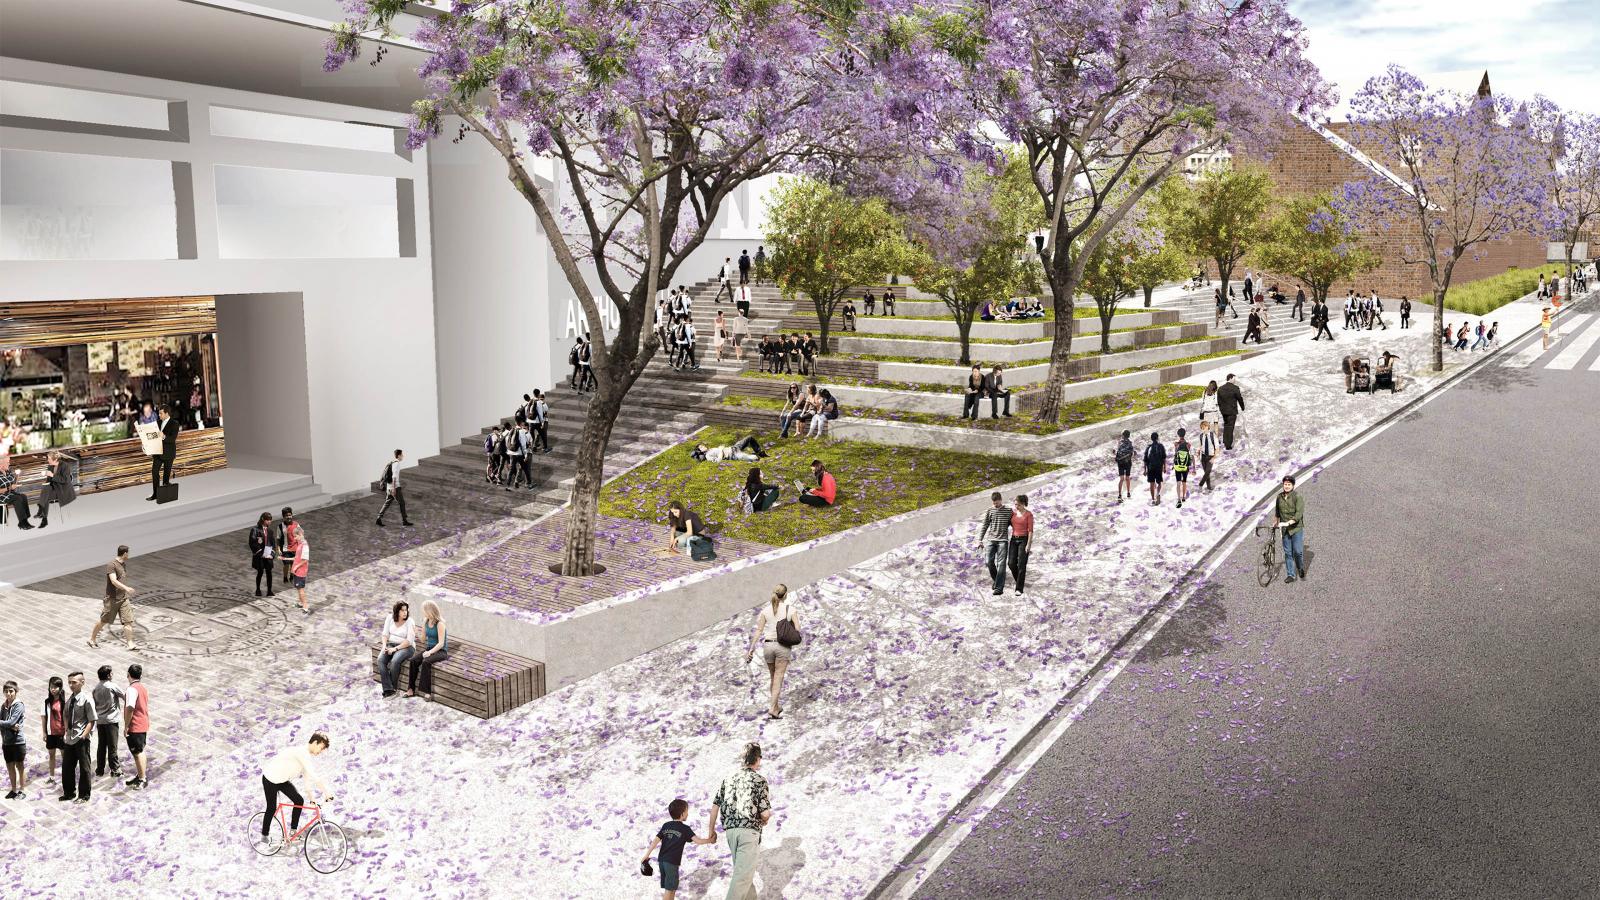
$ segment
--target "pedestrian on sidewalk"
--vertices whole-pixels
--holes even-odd
[[[96,723],[95,707],[89,694],[84,692],[84,674],[80,671],[69,673],[68,682],[70,693],[66,701],[63,774],[63,793],[59,799],[63,801],[89,802],[91,791],[90,768],[91,735],[94,731]]]
[[[717,837],[714,824],[706,837],[698,837],[685,822],[690,805],[682,798],[672,800],[668,807],[669,821],[660,827],[651,842],[642,860],[642,870],[645,875],[650,875],[650,856],[660,846],[657,862],[660,869],[659,884],[664,891],[663,900],[674,900],[679,884],[683,850],[687,844],[715,844]]]
[[[506,440],[500,425],[496,424],[491,429],[490,433],[485,437],[484,448],[487,460],[485,474],[485,482],[497,486],[500,482],[500,473],[504,467],[507,450]]]
[[[105,595],[100,616],[92,630],[88,643],[90,648],[98,648],[98,636],[102,628],[119,619],[127,650],[134,650],[135,615],[130,600],[133,589],[126,584],[126,563],[129,557],[128,545],[118,545],[116,557],[106,566]]]
[[[1470,349],[1475,351],[1481,347],[1488,347],[1487,329],[1481,318],[1475,330],[1475,339]]]
[[[1276,499],[1274,511],[1274,524],[1283,529],[1282,540],[1287,572],[1286,583],[1293,583],[1298,576],[1303,579],[1307,575],[1304,560],[1304,538],[1305,502],[1295,489],[1296,483],[1294,476],[1284,476],[1280,493]]]
[[[1543,349],[1548,350],[1551,338],[1552,318],[1549,306],[1541,308],[1541,326],[1543,334]],[[1448,337],[1448,330],[1445,335]]]
[[[1028,498],[1026,494],[1019,494],[1015,499],[1011,519],[1010,564],[1017,595],[1024,595],[1028,560],[1031,554],[1034,518],[1028,507]]]
[[[745,661],[748,666],[758,647],[769,673],[769,721],[782,718],[781,692],[787,669],[792,661],[793,648],[801,642],[797,616],[787,596],[788,588],[783,584],[777,584],[767,606],[763,606],[757,617]]]
[[[593,347],[588,333],[586,333],[579,354],[579,378],[577,390],[581,392],[586,391],[592,392],[598,387],[593,367]]]
[[[1487,336],[1489,349],[1493,350],[1499,348],[1498,331],[1498,322],[1496,321],[1491,323]]]
[[[749,284],[752,265],[752,260],[747,249],[741,251],[741,255],[738,261],[739,283],[742,286]]]
[[[1218,445],[1212,422],[1208,420],[1202,420],[1200,425],[1199,448],[1203,476],[1197,487],[1202,488],[1209,494],[1212,490],[1212,484],[1211,480],[1213,461],[1217,453]]]
[[[1125,499],[1131,499],[1131,471],[1135,449],[1131,439],[1131,431],[1124,429],[1115,449],[1114,456],[1117,468],[1118,486],[1118,502],[1120,503]]]
[[[97,723],[96,777],[104,777],[108,767],[113,778],[120,778],[122,774],[118,745],[126,698],[124,689],[112,681],[113,669],[108,665],[101,665],[96,673],[99,681],[92,693]]]
[[[18,684],[14,681],[6,681],[0,691],[3,698],[0,702],[0,754],[4,760],[8,776],[10,789],[4,799],[25,799],[26,776],[25,761],[27,748],[24,731],[25,705],[18,697]]]
[[[126,743],[135,766],[135,777],[126,783],[129,788],[142,789],[147,785],[147,767],[145,754],[149,725],[148,690],[142,681],[142,666],[136,663],[128,666],[127,673],[126,703],[124,709],[124,727]]]
[[[719,271],[719,289],[714,299],[716,304],[720,305],[724,292],[728,295],[730,301],[734,300],[732,281],[734,266],[731,257],[725,257],[725,261]]]
[[[754,878],[758,863],[761,831],[771,818],[770,792],[767,781],[759,772],[763,754],[759,744],[749,743],[744,748],[741,768],[721,781],[711,808],[708,831],[714,833],[720,820],[721,828],[731,853],[732,876],[725,900],[757,900]]]
[[[1145,449],[1143,458],[1152,506],[1160,506],[1161,496],[1167,459],[1166,447],[1160,442],[1158,433],[1152,432],[1149,443]]]
[[[397,448],[393,452],[393,458],[385,467],[380,480],[380,487],[384,490],[385,499],[376,520],[377,526],[384,526],[383,518],[391,504],[398,504],[403,526],[413,526],[408,517],[403,492],[400,481],[400,465],[404,457],[403,451]]]
[[[580,358],[584,343],[582,337],[577,337],[568,355],[568,363],[571,368],[571,372],[569,376],[569,387],[579,391],[580,373]]]
[[[1219,287],[1214,289],[1214,298],[1215,312],[1214,329],[1221,329],[1222,323],[1227,306],[1227,303],[1223,296],[1221,288]]]
[[[534,389],[534,418],[530,425],[533,435],[534,441],[532,449],[547,454],[552,452],[549,437],[549,406],[548,401],[541,389]]]
[[[1331,342],[1334,338],[1328,326],[1330,315],[1328,306],[1325,300],[1314,304],[1311,323],[1314,330],[1313,340],[1318,340],[1325,335]]]
[[[1297,288],[1295,300],[1291,312],[1291,319],[1298,320],[1304,322],[1305,318],[1304,306],[1306,297],[1303,288]]]
[[[1253,308],[1248,317],[1246,331],[1240,345],[1248,344],[1253,336],[1258,345],[1262,342],[1261,324],[1262,318]]]
[[[994,491],[991,496],[992,506],[986,513],[982,523],[980,547],[986,549],[987,566],[991,578],[994,595],[1003,595],[1010,542],[1010,530],[1012,510],[1004,504],[1002,494]]]
[[[1224,449],[1233,450],[1234,430],[1238,415],[1245,407],[1241,389],[1235,381],[1235,376],[1230,373],[1225,376],[1225,382],[1218,392],[1218,405],[1222,420]]]
[[[305,590],[308,577],[311,554],[309,543],[305,537],[303,528],[295,522],[290,532],[291,536],[290,552],[292,559],[290,581],[296,591],[299,605],[304,615],[311,614]]]
[[[47,686],[47,695],[42,707],[41,720],[42,734],[47,754],[47,783],[55,783],[58,773],[58,753],[64,751],[66,696],[63,682],[60,676],[50,676]]]
[[[255,596],[259,597],[263,596],[261,585],[264,576],[266,583],[266,596],[274,596],[273,587],[275,542],[273,534],[274,530],[271,513],[263,511],[260,515],[256,526],[251,529],[247,537],[247,546],[251,554],[252,566],[255,572]]]
[[[1173,448],[1173,472],[1175,480],[1177,507],[1181,509],[1188,494],[1187,476],[1192,462],[1190,446],[1186,438],[1186,429],[1179,428],[1176,441]]]
[[[273,545],[277,559],[281,561],[282,567],[282,580],[286,585],[290,579],[290,570],[292,562],[288,544],[288,530],[292,516],[292,508],[284,507],[281,511],[281,519],[272,527]]]
[[[747,310],[741,309],[735,316],[730,324],[730,330],[733,348],[736,360],[744,361],[744,344],[750,332],[750,321],[747,314]]]

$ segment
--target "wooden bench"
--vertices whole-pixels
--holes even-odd
[[[538,662],[450,637],[448,658],[433,667],[433,693],[435,701],[486,720],[543,696],[546,689],[544,665]],[[371,647],[372,678],[381,681],[378,647]],[[404,690],[410,663],[402,671],[396,690]]]

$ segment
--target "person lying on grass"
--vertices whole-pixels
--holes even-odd
[[[695,460],[716,462],[732,460],[739,461],[756,461],[767,456],[760,446],[754,435],[742,438],[733,444],[710,447],[704,443],[698,443],[690,453]]]

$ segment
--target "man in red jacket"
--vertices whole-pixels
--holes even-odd
[[[799,502],[816,507],[828,507],[834,504],[837,491],[837,486],[834,476],[826,471],[821,461],[814,459],[811,463],[811,470],[818,483],[818,487],[808,490],[801,481],[796,480],[796,488],[799,493]]]

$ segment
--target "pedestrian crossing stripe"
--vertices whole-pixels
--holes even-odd
[[[1566,347],[1544,367],[1551,369],[1570,370],[1576,367],[1579,362],[1600,338],[1600,321],[1596,321],[1580,334],[1575,326],[1569,330],[1569,336],[1565,340]]]
[[[1551,349],[1544,346],[1542,335],[1536,335],[1530,345],[1502,363],[1505,368],[1527,368]],[[1596,317],[1592,314],[1585,313],[1576,315],[1565,321],[1559,320],[1552,328],[1552,335],[1563,325],[1569,334],[1586,325]]]

